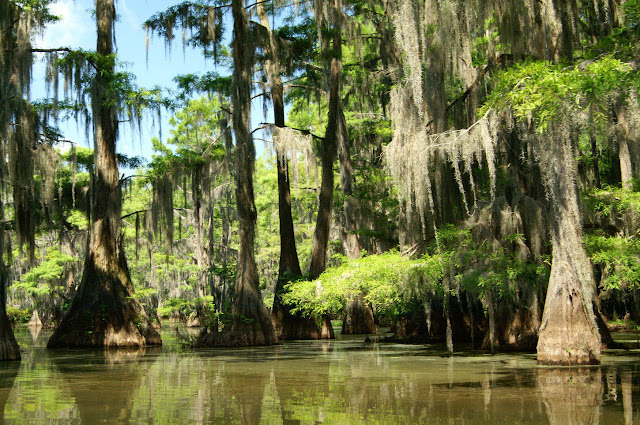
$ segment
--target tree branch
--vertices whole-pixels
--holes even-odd
[[[308,90],[318,92],[324,95],[327,95],[327,92],[319,88],[315,87],[311,87],[306,85],[294,84],[288,84],[284,85],[285,90],[286,89],[295,88],[299,88]]]
[[[476,79],[467,89],[463,94],[447,106],[446,112],[448,112],[458,103],[465,101],[471,93],[472,91],[480,82],[491,68],[494,66],[489,63],[479,74]]]
[[[141,210],[130,213],[123,216],[121,216],[120,220],[123,220],[134,215],[141,214],[139,213],[144,213],[148,212],[148,209],[143,209],[145,210]]]
[[[245,6],[245,9],[249,9],[260,4],[265,4],[269,2],[264,0],[263,1],[259,1],[255,3]]]
[[[476,79],[467,89],[462,95],[457,98],[447,106],[445,110],[447,113],[457,104],[466,100],[471,93],[473,89],[477,86],[487,73],[493,68],[493,64],[487,64],[483,70],[479,74]],[[424,127],[429,127],[433,122],[432,118]],[[498,58],[498,62],[502,62],[504,54]]]
[[[305,135],[309,135],[316,139],[320,140],[324,140],[325,138],[314,134],[309,130],[295,128],[290,126],[279,127],[281,128],[289,128],[293,130],[297,131]],[[261,127],[259,128],[270,127],[277,127],[275,124],[271,123],[260,123]]]
[[[52,48],[48,49],[36,48],[29,49],[33,53],[43,53],[64,52],[72,52],[71,48],[65,47],[61,47],[59,48]]]

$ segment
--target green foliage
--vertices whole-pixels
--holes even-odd
[[[187,171],[194,172],[200,170],[211,161],[220,161],[225,157],[226,152],[217,131],[225,132],[227,128],[221,128],[221,122],[225,117],[220,104],[217,100],[206,97],[189,101],[186,107],[176,112],[174,116],[170,118],[169,123],[174,127],[171,131],[171,137],[167,141],[167,146],[156,138],[152,139],[153,150],[158,154],[152,156],[152,161],[147,172],[151,179],[157,178],[171,173],[179,176],[179,171]]]
[[[636,238],[628,238],[617,236],[591,235],[585,235],[585,248],[593,263],[602,267],[602,279],[601,284],[603,289],[607,290],[612,289],[628,289],[640,287],[640,241]]]
[[[221,76],[215,72],[209,72],[202,75],[188,74],[176,76],[174,79],[180,91],[178,97],[187,101],[194,93],[207,93],[211,95],[215,93],[227,97],[231,97],[231,76]]]
[[[594,189],[582,197],[587,208],[605,218],[624,213],[633,209],[636,214],[640,214],[640,191],[633,191],[607,186],[600,189]]]
[[[182,298],[169,298],[164,302],[162,306],[158,307],[157,312],[158,316],[162,318],[169,318],[174,313],[178,313],[183,315],[187,315],[193,310],[194,306],[193,300],[189,300]]]
[[[65,267],[76,260],[72,257],[61,253],[56,249],[50,251],[47,255],[46,260],[23,275],[21,280],[12,285],[13,291],[22,291],[37,298],[51,295],[54,291],[58,291],[62,290],[61,281],[64,275]]]
[[[159,317],[167,319],[175,315],[179,317],[188,317],[193,311],[199,311],[203,326],[216,328],[227,325],[231,323],[231,315],[223,312],[217,312],[215,309],[213,296],[209,296],[199,297],[189,300],[182,298],[171,298],[165,301],[164,305],[159,307],[157,311]]]
[[[596,125],[604,126],[607,122],[607,114],[613,99],[623,97],[626,89],[639,77],[632,70],[630,66],[611,56],[607,56],[583,65],[564,66],[542,61],[535,61],[522,63],[498,74],[496,86],[479,114],[484,115],[489,108],[502,109],[508,107],[512,109],[517,119],[525,121],[532,117],[538,132],[545,133],[552,122],[558,118],[564,108],[569,107],[592,111]]]
[[[221,280],[229,282],[235,282],[237,273],[237,267],[235,262],[231,262],[226,265],[215,264],[211,266],[208,270],[208,272],[220,278]]]
[[[14,323],[29,323],[31,316],[32,312],[28,309],[22,309],[14,307],[10,305],[6,305],[6,311],[7,315],[10,321]]]
[[[640,287],[640,242],[636,228],[629,228],[615,234],[605,234],[604,229],[597,229],[589,234],[585,235],[585,248],[592,262],[599,267],[602,273],[601,285],[604,290],[627,290]],[[584,202],[586,211],[594,213],[597,219],[612,223],[633,223],[640,215],[640,192],[610,187],[606,187],[601,190],[594,189],[584,196]],[[629,226],[624,224],[624,228]]]
[[[477,244],[473,243],[470,230],[458,228],[452,225],[447,225],[438,230],[438,243],[431,246],[428,253],[417,259],[412,259],[395,251],[353,259],[337,256],[338,266],[328,268],[317,280],[292,282],[285,287],[284,302],[293,306],[295,311],[317,318],[325,314],[336,314],[341,312],[349,301],[362,294],[380,317],[395,318],[408,314],[416,305],[434,297],[442,299],[447,291],[455,297],[459,288],[482,297],[489,293],[500,299],[510,299],[518,288],[524,285],[541,285],[548,281],[549,269],[544,265],[518,258],[512,245],[524,241],[524,236],[520,234],[507,235],[503,246],[491,247],[484,243]]]
[[[640,25],[640,0],[626,0],[623,6],[625,14],[626,25],[629,27],[637,30]]]
[[[339,256],[341,264],[337,267],[328,268],[316,281],[300,281],[288,284],[283,298],[284,302],[293,306],[295,311],[316,318],[328,313],[335,314],[342,311],[347,302],[360,294],[364,294],[365,300],[373,305],[377,313],[388,316],[396,316],[402,313],[411,300],[411,295],[418,291],[442,291],[442,265],[438,256],[425,256],[418,260],[414,260],[393,251],[382,254],[366,256],[358,259],[349,259]]]
[[[59,17],[50,13],[49,6],[56,1],[54,0],[9,0],[8,2],[18,8],[34,17],[42,24],[55,22],[59,20]]]
[[[153,288],[149,288],[139,287],[135,286],[135,293],[132,298],[141,299],[149,298],[150,297],[157,294],[157,290]]]
[[[155,14],[144,23],[144,28],[149,32],[154,33],[165,39],[166,43],[170,46],[174,38],[174,30],[181,27],[183,31],[183,46],[202,47],[206,56],[212,55],[214,59],[218,61],[218,51],[226,21],[222,19],[223,13],[223,8],[215,8],[222,3],[216,0],[199,0],[197,1],[185,1],[168,8],[164,11]]]

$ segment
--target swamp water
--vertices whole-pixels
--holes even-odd
[[[584,368],[549,368],[536,366],[535,355],[459,353],[452,357],[444,355],[442,347],[374,343],[365,345],[363,337],[345,337],[332,341],[293,342],[274,347],[203,350],[182,349],[177,341],[175,328],[166,326],[163,331],[164,348],[135,351],[45,350],[48,332],[32,333],[25,327],[17,327],[16,335],[23,350],[23,360],[18,363],[0,363],[0,423],[13,424],[94,424],[404,424],[640,424],[640,350],[616,350],[603,355],[603,366]]]

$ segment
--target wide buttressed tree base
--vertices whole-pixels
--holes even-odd
[[[21,356],[19,347],[17,343],[9,320],[3,308],[0,312],[0,361],[9,360],[20,360]]]
[[[299,314],[291,314],[290,309],[282,307],[282,303],[277,310],[274,308],[271,314],[271,318],[277,336],[279,340],[305,340],[322,339],[322,333],[315,320],[312,318],[305,317]]]
[[[374,319],[373,310],[369,304],[365,300],[363,294],[360,294],[348,303],[342,327],[342,334],[345,335],[370,334],[377,334],[377,330]]]
[[[126,262],[123,253],[116,262],[99,261],[93,252],[86,260],[83,278],[69,311],[48,342],[48,348],[76,347],[138,347],[152,345],[161,345],[161,339],[140,302],[135,297]]]
[[[582,365],[600,364],[601,340],[593,308],[593,302],[595,298],[595,281],[589,260],[582,244],[582,222],[575,179],[576,174],[573,148],[570,140],[561,130],[553,133],[553,143],[546,143],[544,149],[538,144],[538,153],[545,182],[552,206],[553,216],[551,223],[552,249],[552,264],[542,322],[539,332],[539,338],[537,347],[538,363],[552,365]]]
[[[537,349],[538,364],[555,365],[587,365],[600,363],[601,339],[595,320],[591,299],[585,299],[582,287],[584,281],[578,274],[576,260],[571,256],[557,250],[554,244],[553,262],[542,324],[540,328]],[[588,261],[585,255],[586,265]]]
[[[253,64],[254,47],[250,36],[249,23],[243,0],[232,0],[232,12],[234,29],[233,50],[232,102],[233,118],[233,128],[236,144],[236,198],[239,228],[238,271],[232,310],[232,322],[221,332],[204,332],[195,344],[199,346],[239,346],[272,345],[277,342],[273,326],[268,312],[264,305],[259,287],[259,281],[255,255],[255,226],[257,215],[253,184],[253,177],[255,157],[255,148],[249,125],[251,121],[251,71]]]
[[[239,262],[240,266],[235,299],[232,311],[232,322],[221,331],[209,330],[202,333],[196,342],[197,347],[238,347],[274,345],[277,341],[273,325],[268,312],[263,303],[259,289],[256,274],[250,272],[256,268],[250,266],[250,260],[244,263]],[[247,265],[242,268],[242,264]]]
[[[200,335],[195,345],[199,347],[236,347],[273,345],[278,341],[268,312],[263,302],[259,287],[257,272],[253,250],[248,248],[254,246],[252,241],[254,234],[250,231],[243,231],[247,229],[241,225],[240,239],[250,239],[240,245],[246,248],[240,251],[238,261],[239,266],[235,297],[232,309],[232,320],[222,331],[214,330],[207,330]]]

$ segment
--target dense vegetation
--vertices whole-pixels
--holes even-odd
[[[183,29],[183,41],[231,72],[177,75],[178,94],[137,88],[131,75],[121,71],[112,45],[114,0],[96,0],[98,51],[46,51],[52,98],[29,103],[30,66],[37,49],[30,46],[31,32],[55,18],[47,12],[50,0],[1,0],[0,37],[2,224],[0,243],[2,293],[0,317],[0,358],[15,358],[17,353],[8,320],[26,321],[36,309],[45,325],[57,328],[49,346],[120,346],[159,344],[157,316],[205,327],[195,346],[271,345],[279,339],[332,338],[331,318],[343,318],[343,333],[375,333],[378,326],[390,326],[397,341],[443,341],[451,353],[459,342],[484,350],[537,350],[539,362],[554,364],[599,364],[602,347],[613,345],[606,321],[633,327],[640,321],[640,180],[640,0],[486,1],[335,0],[304,3],[185,1],[149,18],[146,31],[171,43],[176,30]],[[151,140],[155,153],[148,161],[116,155],[117,129],[122,117],[138,125],[144,112],[172,108],[170,136]],[[56,124],[64,118],[82,121],[93,134],[94,150],[65,145]],[[273,110],[273,122],[261,124],[268,146],[257,159],[251,116],[254,97]],[[118,164],[137,171],[120,180]],[[58,99],[58,78],[65,81],[64,99]]]

